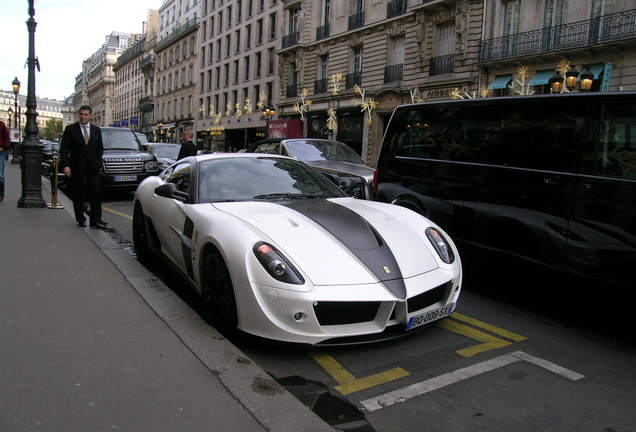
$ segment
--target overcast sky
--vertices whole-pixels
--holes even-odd
[[[113,31],[128,33],[142,33],[142,22],[147,20],[147,9],[158,10],[163,0],[34,0],[35,13],[34,18],[37,24],[35,35],[35,55],[39,60],[40,72],[36,71],[36,97],[56,99],[61,100],[73,93],[76,76],[81,72],[82,61],[97,51],[105,43],[105,37]],[[27,95],[28,70],[25,65],[28,57],[28,30],[26,22],[29,18],[28,11],[28,0],[0,0],[0,28],[2,32],[0,54],[0,89],[12,91],[11,84],[16,75],[21,83],[20,95]]]

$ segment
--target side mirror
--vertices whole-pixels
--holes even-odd
[[[187,202],[188,198],[188,193],[178,190],[174,183],[167,183],[160,186],[156,187],[154,191],[156,195],[166,198],[172,199],[176,199],[183,202]]]

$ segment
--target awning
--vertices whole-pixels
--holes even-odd
[[[494,89],[503,89],[507,88],[512,79],[512,74],[508,74],[510,75],[505,75],[497,77],[491,85],[490,89],[496,90]]]
[[[549,80],[553,75],[554,77],[555,71],[553,70],[545,70],[543,71],[539,71],[534,75],[529,84],[532,86],[537,85],[543,85],[548,84]]]
[[[594,75],[594,79],[598,79],[600,74],[604,71],[605,67],[605,63],[600,63],[598,64],[590,65],[590,72]],[[586,70],[583,68],[582,72]]]

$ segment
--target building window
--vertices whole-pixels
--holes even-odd
[[[362,70],[363,50],[361,46],[351,48],[350,59],[350,73],[346,75],[346,80],[345,87],[348,89],[353,88],[356,84],[360,86],[362,81]]]
[[[249,50],[251,48],[252,38],[252,26],[250,25],[246,25],[245,30],[245,38],[246,38],[245,42],[245,46],[246,50]]]
[[[328,55],[324,55],[319,57],[318,62],[318,74],[317,79],[314,84],[314,94],[325,93],[327,92],[328,74]]]
[[[268,51],[268,74],[274,74],[275,72],[275,64],[276,56],[274,48],[269,48]]]
[[[385,68],[384,83],[399,81],[403,79],[404,55],[405,39],[404,35],[392,37],[389,41],[389,51],[388,56],[389,63]]]
[[[456,40],[455,21],[449,21],[439,24],[435,28],[435,33],[433,51],[433,55],[430,60],[430,65],[429,72],[430,76],[453,73],[454,69],[455,47]]]
[[[250,77],[250,57],[248,56],[246,57],[244,57],[244,81],[249,81]]]
[[[260,78],[262,74],[261,72],[262,70],[262,53],[257,51],[256,56],[255,75],[256,78]]]
[[[277,17],[276,13],[272,13],[269,17],[269,27],[270,25],[269,32],[269,38],[270,40],[274,40],[276,39],[277,25]]]
[[[260,18],[257,22],[257,45],[259,45],[263,43],[263,31],[264,33],[263,24],[263,20],[261,19]]]

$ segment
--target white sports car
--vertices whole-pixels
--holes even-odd
[[[389,204],[351,198],[306,164],[284,156],[247,153],[230,153],[190,157],[179,161],[157,176],[144,180],[137,189],[134,200],[133,232],[134,246],[138,259],[146,263],[157,252],[184,275],[202,296],[206,318],[222,331],[239,330],[265,338],[307,344],[333,344],[385,339],[398,336],[451,314],[459,297],[462,280],[462,267],[456,247],[445,233],[429,220],[410,210]]]

